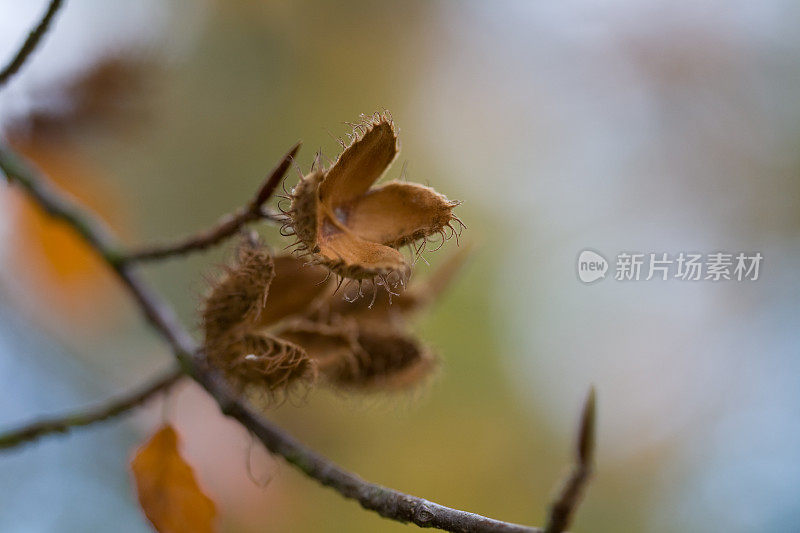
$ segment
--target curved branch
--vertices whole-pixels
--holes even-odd
[[[275,214],[264,211],[263,206],[270,198],[288,169],[302,143],[298,143],[289,150],[264,181],[250,202],[235,212],[222,217],[212,228],[188,237],[176,243],[150,246],[126,254],[122,260],[129,263],[160,259],[180,255],[210,247],[233,235],[241,228],[247,224],[263,218],[273,218]]]
[[[236,398],[219,374],[207,368],[198,373],[197,380],[217,401],[224,414],[237,420],[257,437],[269,451],[284,458],[287,462],[324,486],[334,489],[344,497],[358,501],[363,508],[376,512],[383,517],[404,523],[409,522],[421,527],[457,532],[502,533],[542,533],[542,529],[492,519],[476,514],[451,508],[364,480],[355,474],[345,470],[330,460],[312,450],[284,431],[265,420]]]
[[[47,10],[38,24],[29,34],[22,46],[11,60],[0,72],[0,86],[4,85],[23,65],[38,45],[40,41],[49,29],[50,24],[63,3],[63,0],[51,0]]]
[[[18,182],[39,205],[52,215],[67,222],[103,257],[135,299],[149,323],[156,329],[170,346],[186,373],[201,385],[217,402],[223,413],[236,419],[251,432],[273,453],[281,456],[308,476],[337,491],[344,497],[358,501],[365,509],[374,511],[384,517],[401,522],[411,522],[421,527],[429,527],[459,532],[526,533],[541,533],[541,529],[509,523],[454,509],[368,482],[345,470],[307,447],[251,410],[246,403],[233,393],[219,373],[206,365],[205,359],[198,345],[176,319],[170,307],[142,281],[131,267],[117,251],[120,247],[116,240],[90,212],[79,207],[42,181],[42,177],[30,166],[17,157],[11,151],[0,146],[0,168],[10,180]]]
[[[141,405],[158,393],[166,390],[179,380],[184,375],[182,370],[176,369],[167,373],[148,384],[117,398],[112,399],[94,407],[51,418],[44,418],[10,431],[0,434],[0,450],[17,446],[21,444],[33,441],[50,434],[59,433],[64,434],[74,428],[86,426],[124,414]]]

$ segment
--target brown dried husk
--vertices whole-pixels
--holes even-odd
[[[397,248],[439,233],[444,236],[444,229],[449,226],[454,232],[452,210],[457,204],[430,188],[417,184],[394,182],[372,189],[372,185],[383,175],[398,153],[398,141],[394,124],[388,113],[376,114],[355,125],[353,140],[328,169],[317,168],[301,180],[292,192],[289,222],[304,251],[316,261],[343,277],[359,280],[397,276],[401,286],[410,274],[410,266]]]
[[[364,356],[362,348],[358,343],[358,324],[352,319],[336,317],[332,323],[299,319],[288,324],[276,334],[281,338],[303,347],[321,374],[325,376],[356,372],[360,361]]]
[[[328,384],[338,388],[366,391],[404,389],[418,384],[433,372],[437,363],[432,353],[410,334],[405,332],[406,320],[432,302],[450,283],[468,256],[469,248],[460,248],[426,279],[414,283],[403,293],[393,296],[386,291],[376,291],[374,300],[363,298],[350,301],[331,295],[327,296],[323,305],[317,306],[303,319],[292,321],[275,334],[304,348]],[[364,291],[370,293],[370,283],[366,281]]]
[[[293,385],[300,383],[312,383],[317,375],[316,366],[301,347],[291,342],[263,333],[248,333],[230,342],[226,347],[220,346],[208,355],[215,367],[222,369],[232,384],[243,391],[264,393],[270,397],[283,394]]]
[[[326,322],[320,316],[313,320],[300,319],[287,324],[276,335],[303,348],[312,360],[326,383],[337,388],[366,391],[407,389],[422,382],[436,368],[436,360],[432,353],[413,336],[395,325],[371,321],[357,320],[353,317],[333,316]]]
[[[353,372],[348,368],[334,375],[326,375],[331,383],[341,388],[366,390],[370,391],[379,390],[389,391],[394,390],[403,390],[418,385],[431,375],[437,366],[437,361],[431,351],[411,335],[390,327],[365,327],[359,329],[358,342],[364,354],[358,360],[358,367]]]
[[[273,260],[266,250],[257,246],[244,245],[239,249],[236,264],[227,268],[223,276],[214,286],[203,308],[202,321],[205,334],[204,349],[210,364],[223,371],[233,385],[242,390],[257,392],[272,398],[287,391],[292,384],[313,381],[316,375],[315,365],[302,348],[294,343],[272,336],[258,329],[290,314],[305,312],[310,302],[319,297],[324,289],[316,286],[311,280],[321,274],[320,269],[302,269],[295,258],[279,257]],[[272,285],[277,277],[279,282]]]
[[[235,265],[227,268],[219,281],[213,285],[211,293],[205,300],[202,311],[202,325],[205,335],[205,345],[213,345],[227,337],[234,336],[246,329],[259,317],[265,306],[269,288],[275,274],[274,265],[272,259],[267,251],[256,247],[242,246],[238,251],[238,256]]]

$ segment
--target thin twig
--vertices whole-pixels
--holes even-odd
[[[0,449],[11,448],[27,442],[33,441],[47,435],[59,433],[64,434],[74,428],[86,426],[124,414],[141,405],[158,393],[166,390],[185,375],[181,369],[174,369],[151,382],[124,395],[114,398],[96,406],[51,418],[44,418],[15,429],[0,434]]]
[[[224,216],[212,228],[183,239],[175,243],[151,246],[127,253],[122,260],[129,263],[159,259],[180,255],[193,251],[205,249],[237,233],[238,230],[247,224],[263,218],[274,217],[273,213],[267,211],[262,207],[270,198],[288,169],[301,144],[299,142],[286,153],[278,164],[270,173],[249,203],[235,212]]]
[[[64,0],[51,0],[47,10],[42,18],[35,28],[31,31],[23,44],[17,53],[5,67],[0,72],[0,86],[4,85],[22,66],[36,48],[42,38],[48,30],[51,22],[62,5]]]
[[[586,485],[592,473],[594,457],[595,444],[596,408],[595,391],[592,386],[585,401],[581,418],[576,447],[576,458],[572,470],[565,480],[557,498],[551,505],[545,533],[561,533],[569,527],[574,512],[581,500]]]
[[[139,278],[129,264],[122,260],[118,252],[120,245],[92,213],[79,207],[42,181],[40,174],[10,151],[0,146],[0,168],[10,180],[18,182],[36,202],[49,213],[73,226],[78,232],[107,262],[127,288],[142,310],[145,317],[171,347],[186,373],[203,386],[219,405],[223,413],[236,419],[262,442],[269,451],[282,457],[309,477],[349,498],[357,501],[365,508],[392,520],[456,532],[529,533],[542,533],[541,529],[494,520],[475,514],[450,508],[365,481],[310,449],[256,413],[232,391],[221,374],[207,365],[200,348],[176,319],[170,307]],[[581,427],[587,428],[586,417]]]

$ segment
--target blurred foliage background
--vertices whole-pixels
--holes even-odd
[[[307,170],[318,147],[333,158],[350,119],[388,107],[400,128],[403,151],[388,177],[397,177],[406,160],[408,177],[465,202],[458,212],[477,251],[453,287],[417,327],[443,358],[443,370],[431,387],[403,397],[350,397],[318,391],[267,414],[308,444],[369,480],[455,507],[511,521],[540,525],[551,493],[568,463],[580,404],[591,383],[597,386],[600,412],[598,470],[573,530],[579,531],[794,531],[799,520],[800,448],[798,297],[800,66],[799,7],[790,0],[670,2],[352,2],[71,0],[25,71],[0,92],[0,126],[7,137],[71,193],[95,208],[132,244],[171,239],[206,227],[247,200],[276,160],[299,138],[305,143],[297,162]],[[0,455],[0,531],[147,531],[126,470],[131,451],[163,417],[175,422],[202,483],[220,504],[225,531],[323,532],[400,531],[408,527],[384,520],[310,481],[265,453],[194,386],[188,383],[133,417],[44,441]],[[44,218],[10,187],[0,189],[0,420],[2,427],[107,396],[167,367],[171,358],[97,261],[68,231]],[[760,251],[766,258],[759,282],[603,282],[584,287],[575,276],[575,258],[587,246],[613,257],[619,252]],[[231,255],[229,247],[145,267],[146,274],[192,325],[207,278]],[[41,3],[0,0],[0,57],[10,56],[43,8]],[[433,269],[455,242],[426,256]],[[276,246],[281,244],[273,228],[259,228]],[[420,261],[415,276],[430,269]]]

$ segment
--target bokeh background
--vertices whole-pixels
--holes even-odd
[[[477,251],[452,288],[416,327],[445,361],[437,381],[412,395],[355,398],[319,391],[267,414],[302,440],[365,478],[442,503],[510,521],[541,525],[552,490],[567,466],[580,405],[591,383],[597,387],[599,402],[598,469],[573,529],[578,532],[796,531],[800,520],[800,282],[800,181],[800,5],[790,0],[470,2],[292,2],[229,0],[70,0],[25,70],[0,92],[1,133],[52,175],[58,184],[97,209],[131,244],[168,240],[204,227],[247,200],[280,155],[301,138],[300,166],[309,167],[316,148],[335,156],[347,120],[388,107],[401,130],[403,152],[388,176],[397,177],[405,161],[409,180],[427,183],[464,203],[458,212]],[[221,509],[224,532],[398,532],[411,527],[387,521],[315,484],[263,451],[240,426],[226,420],[196,386],[185,384],[132,417],[41,441],[0,455],[0,531],[149,531],[135,499],[126,465],[134,448],[164,419],[174,422],[183,436],[185,453]],[[12,187],[0,188],[0,428],[106,397],[170,366],[170,356],[93,256],[67,230],[45,219]],[[613,281],[584,286],[576,278],[575,259],[588,246],[612,258],[619,252],[760,251],[765,259],[757,282]],[[196,309],[209,275],[231,255],[227,248],[145,267],[146,274],[196,330]],[[11,57],[46,3],[0,0],[0,57]],[[453,241],[415,268],[422,276],[456,246]],[[274,230],[260,230],[277,245]]]

